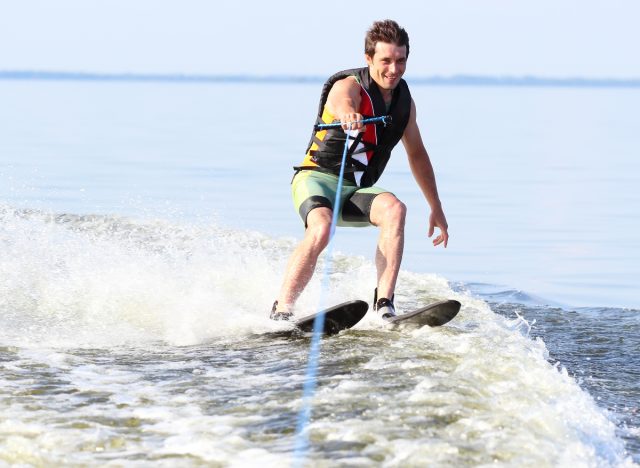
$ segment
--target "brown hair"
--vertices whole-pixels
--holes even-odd
[[[383,42],[397,45],[398,46],[406,46],[407,58],[409,54],[409,38],[407,32],[402,28],[395,21],[387,19],[388,20],[377,21],[372,24],[365,37],[365,54],[370,57],[374,56],[376,42]]]

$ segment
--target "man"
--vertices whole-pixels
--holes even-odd
[[[401,140],[405,148],[413,175],[431,208],[428,236],[433,236],[436,226],[441,232],[433,241],[434,246],[448,243],[448,226],[438,195],[434,173],[416,122],[416,107],[403,76],[409,53],[409,40],[406,31],[392,20],[374,22],[365,39],[365,58],[367,67],[339,72],[326,81],[321,95],[317,123],[341,122],[341,128],[317,131],[313,134],[302,164],[297,169],[292,184],[294,203],[306,227],[305,235],[290,258],[279,296],[272,307],[271,318],[275,320],[290,320],[293,315],[293,305],[312,277],[319,255],[329,243],[334,203],[345,140],[350,139],[345,168],[338,226],[377,226],[380,232],[375,259],[377,271],[377,287],[374,294],[374,308],[384,320],[395,316],[393,297],[403,252],[406,206],[391,193],[374,185],[384,170],[393,147]],[[363,125],[363,117],[391,115],[391,125]]]

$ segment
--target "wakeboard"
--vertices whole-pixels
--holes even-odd
[[[295,320],[293,331],[305,333],[309,333],[313,331],[314,323],[316,317],[321,314],[325,314],[324,320],[323,333],[327,335],[336,334],[341,331],[353,327],[364,317],[368,310],[369,306],[365,301],[359,300],[354,300],[337,305],[316,313]]]
[[[433,327],[444,325],[455,317],[458,313],[461,307],[461,302],[454,300],[442,300],[444,301],[435,302],[414,311],[399,315],[388,320],[388,323],[395,325],[403,325],[422,326],[427,325]]]

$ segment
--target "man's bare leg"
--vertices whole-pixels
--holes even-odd
[[[391,193],[384,193],[375,197],[372,206],[370,218],[373,224],[379,227],[380,231],[379,239],[376,251],[377,285],[378,298],[385,298],[392,299],[394,292],[402,258],[404,245],[404,232],[406,213],[406,206]]]
[[[320,207],[312,210],[307,217],[307,226],[303,240],[298,245],[292,254],[289,260],[278,300],[277,312],[289,312],[299,296],[312,278],[318,258],[329,242],[332,217],[332,209]]]

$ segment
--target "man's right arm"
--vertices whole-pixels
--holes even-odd
[[[341,121],[343,129],[362,129],[363,125],[361,122],[363,118],[358,111],[361,99],[360,94],[360,84],[352,77],[348,77],[336,82],[332,87],[327,98],[326,106],[329,112],[337,119]]]

